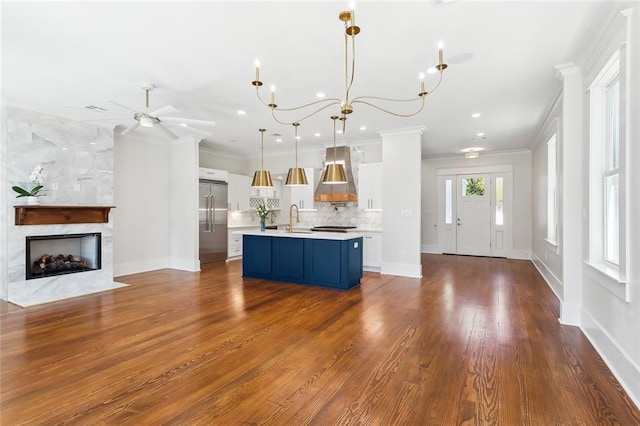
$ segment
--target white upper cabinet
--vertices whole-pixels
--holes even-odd
[[[282,181],[278,179],[273,179],[273,187],[261,188],[250,187],[250,193],[249,191],[251,197],[274,198],[281,198],[282,192]]]
[[[308,185],[300,186],[285,186],[289,192],[288,201],[291,203],[287,206],[283,206],[287,209],[292,204],[296,204],[300,210],[313,210],[314,208],[315,176],[315,168],[305,168],[305,173],[308,181]]]
[[[359,209],[370,210],[383,210],[382,197],[382,186],[383,182],[382,177],[382,163],[365,163],[359,165],[358,174],[358,205]]]
[[[229,211],[236,211],[249,210],[249,196],[251,179],[249,176],[234,174],[228,174],[228,195]]]
[[[228,180],[228,171],[207,168],[199,167],[199,178],[227,182]]]
[[[281,210],[282,186],[282,181],[278,179],[273,179],[273,187],[261,188],[250,187],[249,196],[249,209],[256,209],[260,202],[264,201],[269,210]]]

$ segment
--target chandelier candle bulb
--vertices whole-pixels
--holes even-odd
[[[443,58],[443,43],[441,40],[438,45],[439,53],[439,64],[442,68],[443,63],[444,65]]]
[[[271,85],[271,105],[274,106],[275,106],[275,89],[276,91],[275,85]]]
[[[259,81],[259,69],[260,63],[257,59],[255,62],[255,80],[258,81]]]

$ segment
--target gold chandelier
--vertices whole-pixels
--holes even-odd
[[[354,111],[353,105],[358,103],[365,104],[384,112],[399,117],[411,117],[417,115],[423,110],[426,96],[436,90],[442,81],[443,71],[448,67],[443,61],[443,47],[442,42],[439,43],[438,64],[433,67],[435,71],[439,73],[439,80],[433,89],[429,92],[425,90],[424,73],[420,73],[420,91],[414,99],[397,99],[372,96],[360,96],[351,98],[350,92],[355,76],[355,37],[361,30],[355,23],[355,14],[353,1],[349,10],[339,13],[339,19],[344,22],[345,29],[344,38],[344,98],[328,98],[298,106],[284,108],[277,105],[275,101],[275,86],[271,86],[270,102],[266,102],[260,95],[260,87],[264,84],[260,79],[259,61],[256,60],[255,69],[255,80],[251,83],[256,89],[256,94],[260,102],[271,110],[273,119],[280,124],[289,125],[302,121],[333,105],[340,105],[340,119],[345,127],[347,116]],[[411,113],[405,114],[394,112],[373,103],[373,101],[406,102],[419,102],[418,109]],[[289,112],[298,110],[306,110],[301,118],[289,122],[280,119],[276,116],[276,112]],[[314,108],[309,112],[308,108]]]

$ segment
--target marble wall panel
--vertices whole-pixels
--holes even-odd
[[[15,226],[14,221],[14,205],[19,204],[10,186],[17,185],[30,189],[29,176],[36,165],[41,165],[47,174],[40,200],[40,205],[113,205],[113,161],[114,143],[113,130],[87,123],[77,123],[67,119],[6,107],[5,139],[6,143],[6,176],[5,195],[8,202],[3,210],[4,227],[7,238],[5,256],[0,259],[4,263],[7,279],[7,299],[22,306],[28,306],[105,290],[118,285],[113,283],[113,223],[103,224],[37,225]],[[25,280],[26,248],[26,236],[41,235],[58,235],[99,231],[102,235],[102,265],[101,270]]]

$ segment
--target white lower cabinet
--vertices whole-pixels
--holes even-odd
[[[382,234],[378,232],[362,232],[363,236],[363,269],[369,271],[379,272],[381,268],[382,258]]]
[[[234,234],[233,231],[228,231],[228,259],[230,259],[242,256],[242,234]]]

